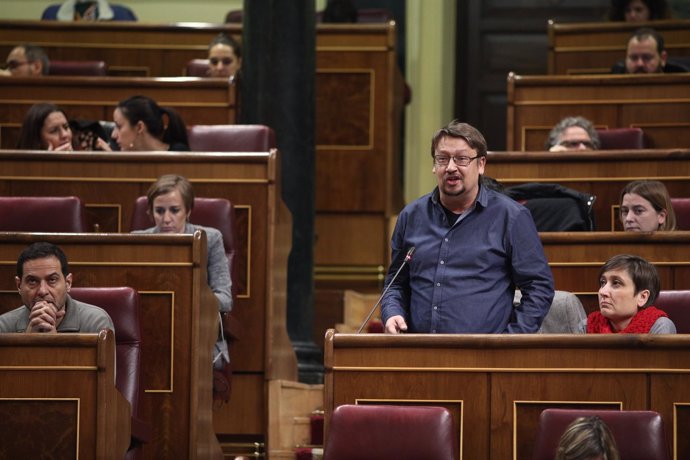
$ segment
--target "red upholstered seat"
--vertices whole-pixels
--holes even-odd
[[[140,324],[139,305],[139,293],[131,287],[72,287],[69,295],[74,299],[100,307],[107,311],[113,322],[115,328],[116,350],[116,386],[130,404],[132,421],[132,443],[126,457],[127,460],[131,460],[141,458],[141,450],[143,442],[149,442],[151,427],[140,419],[140,402],[143,391],[141,380],[141,358],[142,336]]]
[[[686,334],[690,333],[690,290],[661,290],[654,304],[655,306],[666,312],[675,325],[678,333]]]
[[[642,129],[638,128],[614,128],[610,129],[597,129],[601,143],[600,149],[604,150],[627,149],[641,149],[645,148],[644,141],[644,135]]]
[[[207,77],[208,75],[209,64],[208,59],[193,59],[188,61],[184,74],[189,77]]]
[[[539,425],[534,450],[533,460],[553,460],[560,438],[569,424],[578,417],[598,416],[610,429],[616,442],[622,460],[666,460],[670,459],[662,417],[657,412],[649,411],[578,410],[574,409],[546,409],[540,414]]]
[[[432,406],[356,405],[343,405],[336,408],[331,417],[324,455],[324,460],[362,460],[385,459],[408,460],[450,460],[455,458],[457,438],[452,417],[448,410],[442,407]]]
[[[671,202],[674,212],[676,216],[676,226],[678,230],[690,230],[690,198],[671,198]]]
[[[10,197],[2,196],[0,200],[0,231],[62,233],[80,233],[89,231],[85,206],[77,196],[55,197]]]
[[[53,76],[57,75],[76,76],[107,76],[107,67],[105,61],[73,61],[51,60],[49,66],[48,74]]]
[[[262,125],[196,125],[188,127],[188,135],[190,150],[195,151],[236,152],[265,152],[276,146],[274,131],[269,127]]]

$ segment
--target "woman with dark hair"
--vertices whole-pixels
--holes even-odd
[[[635,255],[621,254],[612,257],[601,268],[599,274],[599,289],[598,294],[599,310],[591,313],[578,327],[579,333],[596,334],[625,333],[629,334],[676,334],[676,327],[665,312],[653,306],[661,287],[659,275],[655,267],[645,259]]]
[[[27,112],[22,124],[18,149],[37,150],[64,151],[73,151],[72,143],[73,135],[66,114],[62,109],[51,103],[39,103],[33,105]]]
[[[628,183],[622,190],[620,196],[620,219],[625,231],[645,232],[664,231],[672,231],[676,229],[676,219],[669,194],[664,184],[660,181],[648,180],[639,180]]]
[[[614,21],[639,22],[671,18],[666,0],[612,0],[609,10],[609,20]]]
[[[123,151],[189,151],[186,127],[184,122],[176,111],[171,108],[159,106],[153,99],[145,96],[134,96],[120,102],[114,111],[113,117],[115,125],[111,137]],[[104,150],[111,150],[106,141],[98,142],[98,147]]]

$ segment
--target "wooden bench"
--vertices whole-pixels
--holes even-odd
[[[161,175],[173,172],[187,177],[194,186],[196,196],[226,198],[234,204],[237,224],[238,296],[232,313],[241,325],[241,337],[233,346],[231,357],[234,372],[232,400],[213,413],[215,431],[221,435],[234,435],[234,439],[265,439],[268,429],[266,390],[269,379],[297,380],[297,366],[285,325],[286,262],[291,240],[290,215],[280,199],[279,160],[276,151],[257,153],[95,153],[80,152],[64,153],[0,151],[0,194],[11,196],[78,195],[84,201],[93,221],[104,232],[128,232],[136,197],[145,195],[147,188]],[[127,285],[137,279],[128,277],[119,284]],[[9,259],[17,259],[18,251]]]
[[[112,120],[114,110],[118,102],[134,95],[143,95],[151,97],[163,106],[170,106],[178,111],[187,124],[222,124],[235,123],[237,114],[236,97],[236,87],[221,79],[207,79],[180,77],[170,78],[104,77],[55,77],[40,78],[0,78],[0,147],[4,149],[16,149],[22,122],[27,111],[34,104],[40,102],[52,102],[64,109],[70,119],[103,120]]]
[[[663,181],[672,197],[690,197],[690,150],[684,149],[670,150],[605,151],[587,152],[491,152],[487,158],[486,175],[497,180],[506,187],[534,182],[554,183],[597,196],[593,207],[597,230],[604,231],[620,229],[617,209],[620,199],[620,192],[629,181],[641,179],[650,179]]]
[[[670,20],[654,21],[646,24],[619,22],[567,23],[557,23],[550,19],[548,23],[548,74],[565,74],[568,75],[609,73],[614,63],[625,59],[628,39],[633,32],[641,26],[651,26],[663,36],[669,57],[690,57],[690,20]]]
[[[395,404],[446,406],[454,418],[459,440],[458,458],[478,460],[531,458],[540,412],[547,408],[566,408],[658,411],[664,419],[668,444],[675,458],[690,458],[690,440],[686,435],[690,426],[690,335],[647,336],[589,335],[562,335],[548,336],[536,334],[480,335],[405,334],[401,335],[367,334],[334,334],[332,330],[326,334],[325,365],[326,369],[325,392],[326,434],[332,411],[341,404]]]
[[[650,148],[687,148],[690,144],[690,74],[545,76],[519,76],[511,73],[508,77],[507,150],[536,151],[544,150],[544,143],[552,127],[564,117],[578,115],[588,118],[598,128],[640,127],[644,132],[646,146]]]
[[[142,349],[142,381],[144,392],[140,407],[140,417],[152,427],[151,439],[143,448],[146,458],[169,458],[172,452],[185,453],[185,458],[218,458],[221,451],[213,429],[211,363],[217,328],[217,301],[207,284],[200,280],[206,280],[206,237],[201,231],[194,235],[158,235],[108,234],[54,234],[0,233],[0,283],[3,310],[9,310],[21,305],[13,279],[18,255],[28,245],[37,241],[46,241],[59,245],[67,255],[75,285],[88,287],[111,286],[130,286],[139,292],[141,301]]]
[[[131,421],[129,402],[115,389],[115,339],[112,331],[104,331],[98,334],[0,334],[0,416],[3,422],[0,437],[3,458],[40,458],[49,451],[55,458],[79,458],[122,459],[129,446]]]

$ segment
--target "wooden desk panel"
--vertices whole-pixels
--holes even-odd
[[[619,218],[613,206],[619,206],[620,192],[627,183],[633,180],[644,179],[660,180],[664,183],[673,197],[683,197],[690,196],[690,149],[666,150],[601,151],[593,152],[493,152],[489,154],[486,169],[486,175],[497,180],[507,187],[533,182],[556,183],[586,193],[595,194],[596,200],[593,207],[597,231],[609,231],[620,227],[615,226]]]
[[[266,382],[270,379],[298,380],[296,362],[285,324],[286,263],[290,244],[290,215],[280,199],[278,157],[275,151],[255,154],[211,153],[91,153],[77,152],[62,154],[39,152],[6,152],[0,152],[0,194],[11,196],[77,195],[83,199],[94,221],[100,225],[101,231],[128,232],[134,203],[160,175],[173,172],[187,177],[194,186],[197,196],[227,198],[234,204],[238,226],[238,295],[233,314],[241,325],[241,336],[231,349],[235,388],[247,388],[252,394],[233,391],[231,403],[214,412],[217,433],[265,436],[267,429],[266,413],[253,411],[256,406],[267,408],[264,385],[241,384],[240,380]],[[146,275],[150,299],[160,302],[170,299],[166,292],[176,290],[174,281],[164,281],[168,289],[156,289],[155,271]],[[240,418],[232,416],[238,412],[251,414],[253,417]],[[130,275],[123,280],[126,284],[137,280]],[[16,260],[19,250],[11,258]],[[79,278],[91,275],[85,272]]]
[[[0,334],[0,416],[3,420],[0,438],[3,458],[40,458],[49,451],[57,458],[89,458],[122,459],[128,449],[130,441],[131,419],[129,402],[115,389],[115,339],[112,331],[103,331],[98,334]]]
[[[13,278],[18,255],[28,245],[36,241],[49,241],[61,247],[68,257],[75,284],[88,287],[109,286],[131,286],[141,294],[143,394],[141,418],[152,425],[152,440],[143,447],[147,459],[168,458],[183,453],[188,458],[218,458],[220,450],[212,425],[212,386],[211,357],[217,329],[217,301],[206,282],[206,239],[202,232],[191,235],[78,234],[0,233],[0,287],[6,297],[1,305],[7,310],[19,305]],[[15,301],[8,300],[11,293]]]
[[[588,312],[594,311],[597,307],[598,275],[600,268],[608,259],[617,254],[634,254],[645,258],[657,267],[661,280],[661,289],[666,290],[690,290],[690,231],[678,231],[676,232],[657,232],[653,234],[643,234],[631,232],[580,232],[540,233],[546,256],[553,273],[556,289],[569,291],[577,294]]]
[[[690,336],[645,336],[487,335],[428,335],[406,334],[402,336],[337,334],[327,332],[325,355],[326,379],[325,388],[326,434],[333,409],[342,404],[368,404],[375,403],[440,405],[450,408],[456,423],[460,442],[459,459],[530,459],[540,410],[551,407],[598,408],[633,410],[654,409],[663,415],[669,446],[675,446],[676,458],[689,458],[687,443],[681,442],[689,429],[688,406],[690,399]]]
[[[0,78],[0,148],[9,149],[16,148],[22,122],[27,111],[35,103],[49,101],[63,108],[71,119],[112,120],[113,112],[118,102],[134,95],[143,95],[151,97],[163,106],[170,106],[177,110],[188,125],[197,124],[231,124],[236,122],[236,87],[222,79],[206,79],[181,77],[171,78],[97,77],[63,77],[56,76],[43,78]]]
[[[565,116],[581,115],[592,121],[597,128],[639,127],[644,130],[646,146],[657,149],[686,148],[690,145],[690,74],[546,76],[518,76],[511,73],[508,77],[507,150],[542,151],[550,129]]]
[[[6,56],[17,43],[32,43],[44,48],[51,59],[60,60],[105,60],[110,74],[117,75],[160,77],[169,77],[182,75],[188,61],[196,58],[207,58],[208,43],[220,32],[225,32],[241,39],[241,25],[233,24],[187,23],[158,24],[139,22],[78,22],[3,20],[0,24],[0,54]]]
[[[568,75],[609,73],[613,64],[625,58],[629,36],[643,24],[620,22],[571,23],[554,23],[551,19],[548,24],[548,74],[567,74]],[[657,30],[664,38],[666,48],[670,57],[690,57],[690,20],[665,20],[651,22],[647,24]]]

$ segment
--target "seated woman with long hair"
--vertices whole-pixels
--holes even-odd
[[[72,151],[73,147],[72,143],[73,135],[68,119],[64,111],[56,105],[49,103],[36,103],[27,112],[22,124],[18,149],[35,150],[66,151]]]
[[[600,269],[599,278],[600,287],[598,293],[599,311],[591,313],[580,325],[578,332],[590,334],[613,333],[623,333],[640,334],[644,333],[659,334],[676,334],[675,326],[666,313],[652,305],[656,299],[660,290],[660,282],[657,270],[651,263],[638,256],[623,254],[611,257]]]
[[[190,151],[185,123],[177,112],[173,108],[159,106],[153,99],[145,96],[134,96],[120,102],[114,111],[113,116],[115,126],[111,136],[122,151]],[[101,150],[111,151],[110,147],[106,141],[101,140],[97,145]]]
[[[641,232],[672,231],[676,229],[676,218],[668,191],[662,182],[651,180],[639,180],[628,183],[620,193],[620,219],[625,231]]]

